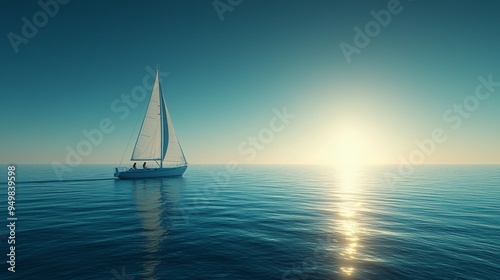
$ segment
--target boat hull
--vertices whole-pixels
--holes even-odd
[[[139,169],[135,170],[132,169],[128,170],[120,171],[116,167],[114,176],[123,179],[134,179],[149,178],[172,177],[178,177],[183,175],[187,168],[187,166],[182,166],[178,167],[160,168],[143,169]]]

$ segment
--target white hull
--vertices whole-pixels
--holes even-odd
[[[138,179],[147,178],[170,177],[178,177],[183,175],[187,168],[187,164],[186,166],[175,167],[163,168],[139,169],[136,170],[132,169],[120,171],[118,168],[115,168],[115,172],[114,176],[123,179]]]

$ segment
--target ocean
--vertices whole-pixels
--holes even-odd
[[[413,174],[389,180],[387,174],[397,172],[397,166],[386,166],[340,169],[323,166],[249,165],[230,168],[224,165],[191,165],[182,178],[135,180],[114,180],[112,165],[81,165],[66,175],[63,181],[58,180],[50,165],[16,165],[15,222],[15,272],[8,271],[11,245],[7,244],[12,232],[4,225],[0,231],[1,259],[0,279],[104,279],[127,280],[150,279],[268,279],[298,280],[325,279],[493,279],[500,279],[500,165],[430,165],[416,167]],[[4,224],[9,225],[7,190],[7,165],[1,165],[4,179],[1,202]]]

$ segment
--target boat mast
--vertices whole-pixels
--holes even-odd
[[[158,80],[159,89],[160,111],[160,116],[161,136],[161,141],[160,160],[160,168],[163,168],[163,160],[164,138],[164,134],[163,121],[164,123],[163,117],[164,113],[163,112],[164,108],[163,98],[159,76],[159,63],[157,66],[157,70],[156,77]]]

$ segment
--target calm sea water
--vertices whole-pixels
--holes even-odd
[[[0,231],[1,265],[0,279],[298,279],[500,279],[500,166],[420,166],[413,175],[389,184],[384,175],[395,170],[392,166],[366,168],[361,170],[339,170],[314,166],[244,166],[229,172],[223,165],[192,165],[182,178],[125,181],[112,179],[112,165],[81,165],[63,181],[58,181],[50,165],[17,165],[16,218],[16,273],[7,272],[7,239],[9,232],[4,225]],[[3,221],[7,224],[6,183],[2,193]],[[6,182],[7,170],[3,165],[1,178]]]

